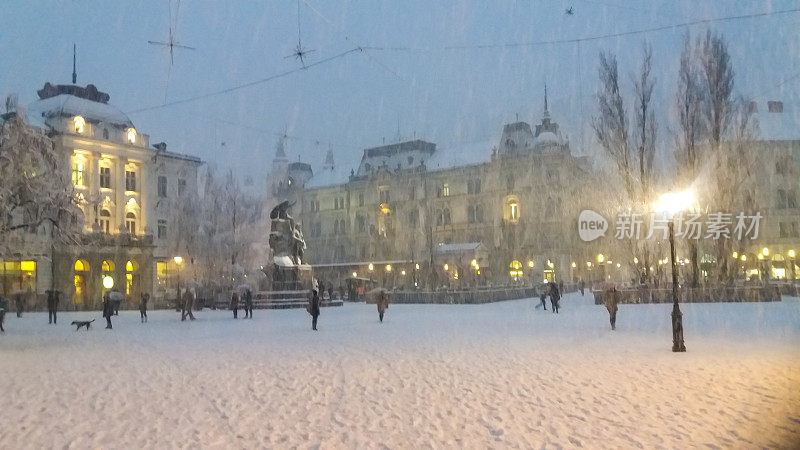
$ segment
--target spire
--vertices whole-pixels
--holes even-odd
[[[286,136],[285,134],[281,134],[276,145],[276,149],[275,158],[273,158],[277,160],[280,159],[286,159],[285,149],[284,148],[284,144]]]
[[[331,148],[329,147],[326,154],[325,161],[323,167],[323,169],[332,171],[335,167],[334,162],[334,156]]]
[[[545,81],[544,88],[544,113],[545,117],[549,117],[548,105],[547,96],[547,90],[546,83]]]
[[[76,67],[76,45],[77,44],[73,43],[73,64],[72,81],[72,85],[76,84],[77,80]]]

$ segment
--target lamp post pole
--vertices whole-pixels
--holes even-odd
[[[680,310],[678,301],[677,280],[674,237],[674,223],[671,218],[668,227],[669,231],[670,251],[670,258],[672,274],[672,289],[673,303],[672,320],[673,342],[672,352],[685,352],[686,350],[684,343],[682,319],[682,313]]]

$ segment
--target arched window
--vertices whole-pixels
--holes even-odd
[[[136,215],[132,212],[128,212],[126,215],[126,220],[125,220],[127,232],[131,235],[136,235]]]
[[[88,262],[87,261],[82,259],[78,259],[77,261],[76,259],[74,266],[74,270],[77,272],[85,272],[90,270],[90,266]]]
[[[136,272],[138,272],[139,266],[137,262],[133,260],[129,260],[126,264],[126,295],[132,295],[136,292],[135,285],[136,285],[135,278],[138,282],[138,277]]]
[[[113,261],[111,260],[104,260],[102,263],[102,270],[104,273],[109,272],[113,272],[115,269],[115,265]]]
[[[521,214],[519,201],[516,196],[509,196],[506,200],[503,210],[505,220],[511,222],[516,222],[520,220]]]
[[[85,304],[85,290],[86,274],[90,269],[89,263],[85,260],[79,259],[75,261],[74,268],[75,273],[74,276],[74,302],[76,306]]]
[[[100,213],[99,222],[100,230],[104,233],[109,234],[110,230],[111,218],[111,213],[107,209],[103,209]]]

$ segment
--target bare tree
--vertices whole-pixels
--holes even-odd
[[[74,188],[70,181],[65,159],[55,151],[53,142],[43,131],[28,125],[23,114],[16,114],[14,101],[9,98],[6,102],[7,111],[0,122],[0,257],[4,257],[12,251],[11,247],[20,235],[14,231],[26,229],[32,230],[44,224],[50,224],[59,233],[52,233],[53,239],[67,243],[78,243],[81,231],[82,215]]]
[[[679,178],[683,184],[688,185],[694,182],[697,178],[703,161],[705,145],[704,144],[707,134],[706,124],[703,117],[704,93],[695,50],[688,32],[684,37],[683,47],[680,60],[678,84],[675,99],[675,103],[678,116],[679,131],[676,136],[675,153]],[[691,272],[691,287],[697,287],[699,279],[698,245],[696,241],[689,240]]]

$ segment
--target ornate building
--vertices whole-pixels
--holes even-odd
[[[348,175],[336,170],[332,153],[326,155],[325,168],[304,184],[300,197],[302,207],[300,217],[308,244],[307,259],[321,278],[341,284],[345,278],[355,276],[369,278],[392,286],[501,284],[537,280],[570,280],[577,277],[573,263],[583,257],[574,220],[581,208],[583,195],[591,180],[588,158],[572,155],[568,140],[550,117],[546,102],[542,121],[532,129],[528,123],[518,122],[505,125],[499,142],[493,149],[486,147],[476,156],[465,149],[439,150],[434,143],[415,140],[365,149],[359,167]]]
[[[123,112],[108,103],[110,96],[97,90],[95,86],[55,85],[48,83],[38,93],[40,99],[28,107],[29,124],[44,129],[53,141],[56,149],[67,160],[71,179],[78,193],[84,217],[82,242],[69,246],[55,245],[46,226],[34,231],[19,253],[19,260],[4,262],[2,290],[6,294],[16,289],[31,291],[34,302],[47,288],[62,291],[62,307],[80,309],[97,308],[104,291],[115,287],[133,299],[143,291],[162,298],[169,278],[181,269],[181,256],[177,254],[170,228],[175,204],[183,197],[197,192],[197,170],[201,163],[200,159],[167,151],[164,142],[150,146],[149,136],[140,132]]]

